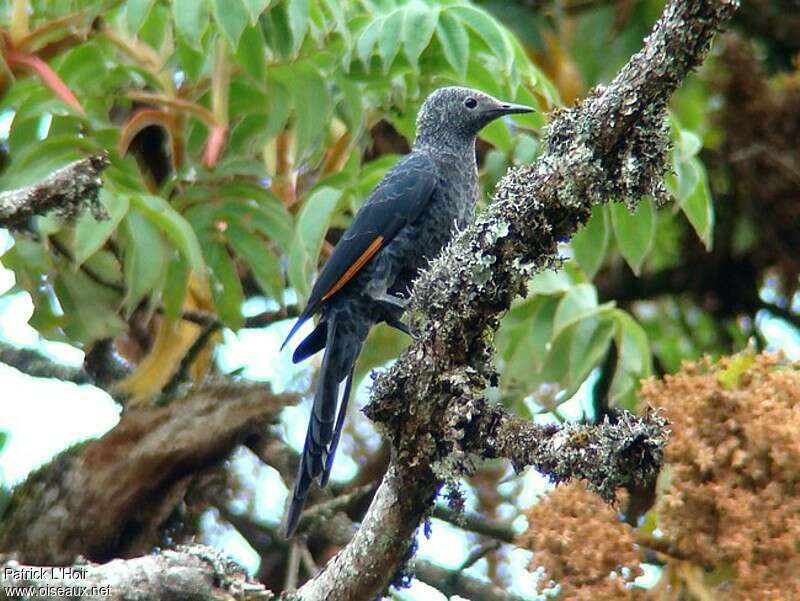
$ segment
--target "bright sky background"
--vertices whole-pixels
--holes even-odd
[[[0,429],[10,432],[9,444],[0,454],[0,477],[10,484],[20,482],[32,470],[46,462],[56,453],[79,441],[102,435],[116,424],[119,418],[119,408],[104,391],[87,385],[81,386],[48,379],[32,378],[0,363],[0,387],[5,393],[0,401]],[[241,369],[243,377],[270,382],[276,392],[289,388],[300,379],[307,367],[293,365],[286,354],[278,353],[279,346],[291,323],[283,322],[265,329],[242,331],[237,334],[227,331],[217,355],[218,366],[225,372]],[[83,352],[66,344],[43,341],[27,323],[32,311],[30,299],[26,292],[0,297],[0,339],[18,346],[35,349],[62,363],[75,366],[82,365]],[[236,509],[251,509],[259,519],[275,524],[281,519],[287,490],[275,471],[256,460],[248,451],[239,450],[232,465],[244,478],[253,480],[253,499],[241,499]],[[434,519],[431,539],[419,538],[419,556],[451,568],[459,567],[469,551],[475,537]],[[258,567],[258,556],[233,528],[220,525],[210,511],[203,520],[209,543],[223,548],[253,573]],[[800,358],[800,338],[780,321],[763,312],[758,319],[759,326],[774,348],[783,348],[792,358]],[[530,559],[530,552],[514,550],[507,554],[507,565],[514,575],[514,592],[531,595],[537,578],[524,569]],[[306,402],[297,407],[286,408],[282,417],[288,441],[299,450],[305,435],[308,406]],[[523,477],[521,506],[530,506],[547,486],[539,475],[530,470]],[[397,599],[441,601],[445,597],[433,589],[415,581],[411,588],[396,593]],[[356,465],[345,453],[339,453],[332,478],[345,480],[354,474]],[[14,282],[13,273],[0,267],[0,294],[10,289]],[[582,395],[561,408],[567,417],[580,416]],[[477,576],[485,575],[486,563],[483,559],[467,572]],[[353,410],[364,402],[368,390],[363,385],[357,392]],[[11,245],[9,236],[0,229],[0,253]],[[255,313],[265,308],[254,300],[245,307],[246,313]],[[515,526],[524,530],[524,518],[519,518]],[[515,483],[510,482],[500,486],[513,487]],[[359,421],[367,428],[366,420]]]

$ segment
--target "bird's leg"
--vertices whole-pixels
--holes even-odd
[[[387,292],[375,293],[370,292],[369,294],[371,298],[379,302],[382,302],[403,310],[407,308],[410,299],[392,295]]]
[[[375,301],[389,305],[388,309],[395,309],[399,308],[401,312],[406,309],[409,301],[408,299],[393,295],[388,292],[389,282],[385,279],[380,277],[376,277],[367,284],[365,290],[366,294]]]

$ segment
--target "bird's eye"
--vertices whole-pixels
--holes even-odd
[[[467,108],[472,109],[474,109],[477,105],[478,104],[476,99],[471,97],[465,99],[464,104]]]

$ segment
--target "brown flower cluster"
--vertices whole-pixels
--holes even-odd
[[[588,490],[583,482],[574,482],[557,488],[526,512],[530,528],[516,540],[517,545],[534,553],[531,569],[542,566],[547,577],[562,587],[559,598],[574,601],[590,601],[602,599],[625,601],[637,599],[642,590],[630,589],[630,583],[641,574],[639,551],[636,546],[634,532],[630,526],[619,521],[615,512],[596,494]]]
[[[800,366],[789,363],[777,355],[744,353],[712,363],[708,360],[685,365],[679,374],[643,383],[641,396],[663,408],[672,425],[673,435],[666,451],[668,487],[657,503],[658,526],[678,554],[713,571],[706,582],[717,581],[716,590],[729,600],[759,600],[800,599]]]

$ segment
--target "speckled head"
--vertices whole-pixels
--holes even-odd
[[[420,109],[417,120],[417,133],[415,146],[425,145],[430,146],[451,146],[456,144],[472,142],[479,131],[492,121],[505,115],[531,112],[535,110],[527,106],[504,102],[477,90],[463,87],[445,87],[436,90],[429,95]]]

